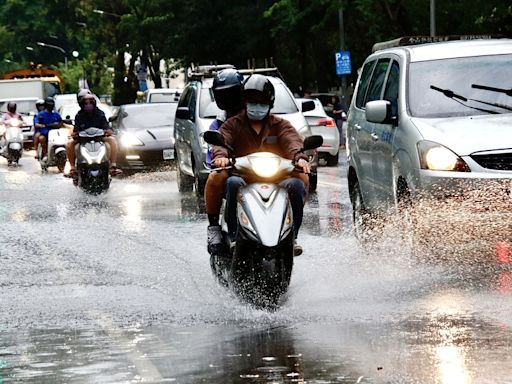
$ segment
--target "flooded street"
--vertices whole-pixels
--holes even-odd
[[[296,258],[289,290],[281,307],[272,313],[250,307],[218,284],[211,273],[206,245],[206,218],[193,194],[179,194],[174,169],[153,173],[140,173],[114,180],[107,194],[92,197],[84,194],[54,170],[43,176],[29,151],[17,169],[10,169],[3,158],[0,162],[0,383],[327,383],[512,383],[512,269],[487,263],[465,264],[424,261],[397,246],[392,237],[376,251],[363,250],[352,233],[350,205],[346,180],[346,157],[342,157],[337,167],[320,167],[318,192],[309,197],[299,240],[305,252]]]

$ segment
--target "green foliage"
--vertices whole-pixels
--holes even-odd
[[[137,88],[134,70],[137,59],[148,66],[150,76],[159,87],[161,61],[187,64],[231,63],[237,66],[276,64],[293,90],[309,88],[324,91],[341,83],[335,72],[334,53],[340,49],[339,8],[343,9],[345,48],[351,51],[354,73],[347,78],[349,83],[356,81],[356,70],[369,53],[373,43],[406,35],[429,35],[429,0],[195,0],[31,0],[3,0],[0,11],[0,72],[26,66],[29,61],[58,67],[63,73],[68,91],[73,91],[80,77],[85,75],[92,89],[98,93],[113,92],[117,103],[134,101]],[[438,34],[511,33],[512,7],[501,0],[448,0],[436,3],[436,25]],[[64,55],[58,50],[36,45],[39,40],[65,49],[68,62],[68,71],[64,67]],[[80,53],[78,61],[70,56],[74,49]],[[125,63],[125,51],[132,58]],[[114,68],[114,75],[107,68]]]

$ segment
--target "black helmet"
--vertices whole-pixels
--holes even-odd
[[[49,109],[51,112],[54,108],[55,104],[54,98],[52,97],[46,97],[44,100],[44,105],[45,109]]]
[[[77,92],[77,101],[80,105],[80,102],[83,97],[84,96],[88,94],[92,94],[92,93],[89,89],[83,88]]]
[[[15,113],[16,111],[17,106],[15,102],[10,101],[7,106],[7,110],[12,113]]]
[[[230,68],[220,71],[214,78],[212,88],[216,103],[220,109],[228,111],[237,111],[243,109],[242,94],[242,90],[243,76],[235,69]]]
[[[247,97],[248,93],[255,92],[262,93],[268,101],[271,109],[273,107],[275,98],[275,92],[274,87],[270,81],[266,76],[259,74],[253,74],[245,81],[243,87],[244,97]]]

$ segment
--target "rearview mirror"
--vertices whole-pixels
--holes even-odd
[[[386,100],[375,100],[367,103],[365,107],[365,117],[367,121],[380,124],[397,124],[397,116],[393,116],[392,111],[392,106],[390,101]]]
[[[188,120],[192,120],[191,117],[190,111],[188,107],[178,107],[176,111],[176,118],[179,119]]]
[[[311,135],[313,136],[306,137],[304,140],[303,146],[303,150],[309,150],[314,149],[320,147],[323,143],[323,137],[319,135]]]
[[[224,137],[217,131],[209,130],[203,133],[203,139],[209,144],[219,146],[225,146]]]

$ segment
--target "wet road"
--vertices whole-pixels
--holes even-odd
[[[193,195],[178,194],[174,171],[169,169],[156,173],[139,174],[114,180],[108,194],[89,198],[56,172],[43,176],[29,152],[22,160],[20,169],[8,169],[4,158],[0,161],[0,383],[306,383],[512,383],[512,278],[508,268],[422,261],[396,246],[392,233],[374,252],[362,249],[352,234],[345,171],[345,159],[341,157],[339,167],[319,169],[319,192],[310,196],[300,239],[305,253],[296,259],[287,301],[276,312],[267,312],[246,306],[217,284],[211,275],[205,244],[206,218]]]

